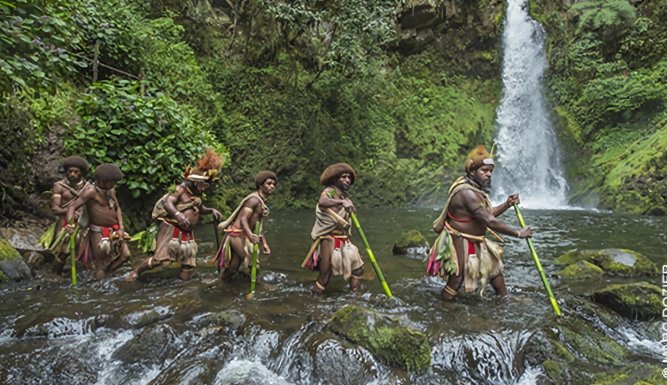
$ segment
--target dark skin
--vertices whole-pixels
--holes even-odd
[[[115,181],[102,180],[96,179],[95,186],[90,186],[82,191],[78,198],[69,205],[66,216],[69,225],[66,227],[68,232],[73,232],[74,226],[72,225],[74,214],[77,209],[85,204],[91,224],[102,227],[110,227],[116,223],[119,227],[116,234],[124,234],[122,215],[114,189]],[[105,261],[109,258],[103,256],[96,241],[90,242],[95,256],[103,261],[97,263],[96,274],[96,278],[100,280],[113,273],[123,264],[129,260],[130,256],[129,248],[124,244],[120,256],[113,261]],[[106,198],[107,194],[113,202],[114,207],[110,208]],[[91,236],[99,238],[99,234],[92,233]]]
[[[320,209],[324,210],[331,209],[336,212],[340,211],[343,207],[347,212],[356,212],[356,208],[351,200],[347,195],[347,192],[352,183],[352,176],[348,173],[344,173],[339,175],[334,182],[333,186],[326,189],[321,193],[318,203]],[[333,240],[329,239],[322,239],[319,258],[319,276],[316,283],[313,287],[313,292],[322,293],[325,291],[316,284],[318,283],[323,287],[327,286],[332,275],[332,271],[331,260],[333,248]],[[358,289],[361,285],[361,280],[354,276],[363,276],[363,268],[359,268],[352,271],[353,276],[350,278],[349,285],[350,289],[354,291]],[[333,197],[329,197],[329,192],[333,190]]]
[[[458,222],[450,219],[446,220],[452,228],[461,232],[473,235],[484,236],[489,228],[497,233],[520,238],[527,238],[532,236],[532,229],[528,227],[520,229],[512,228],[497,218],[515,204],[520,203],[518,194],[511,194],[504,203],[492,208],[491,212],[485,207],[483,198],[480,194],[472,190],[464,189],[455,194],[450,201],[449,212],[454,216],[460,218],[472,218],[469,222]],[[460,242],[460,237],[453,235],[454,243],[458,257],[459,275],[450,276],[447,282],[447,286],[456,292],[463,284],[465,273],[464,242]],[[484,188],[489,188],[494,165],[485,165],[468,174]],[[507,295],[507,290],[502,273],[491,279],[490,283],[498,295]],[[443,290],[441,294],[443,299],[452,301],[455,295]]]
[[[66,218],[68,206],[72,204],[76,196],[71,190],[63,186],[59,183],[55,183],[52,190],[53,194],[51,205],[52,212],[60,218],[59,223],[62,223]],[[69,167],[66,171],[66,176],[65,183],[75,191],[80,191],[85,184],[82,171],[77,167]],[[61,253],[59,253],[54,260],[53,271],[57,274],[61,274],[64,266],[64,262],[66,258],[62,258]],[[75,213],[75,221],[80,215],[80,210]]]
[[[202,181],[185,181],[184,183],[176,187],[175,191],[165,199],[164,206],[170,218],[176,220],[180,229],[187,231],[191,231],[198,222],[201,215],[212,214],[217,221],[221,218],[221,213],[216,209],[207,207],[202,204],[197,211],[193,209],[187,209],[181,212],[177,210],[176,206],[182,203],[188,203],[192,201],[194,197],[200,197],[204,191],[210,187],[209,183]],[[128,280],[134,280],[144,272],[160,265],[165,262],[154,261],[151,263],[151,257],[144,261],[134,270],[130,274]],[[191,279],[195,266],[183,265],[179,274],[180,279],[186,281]]]
[[[262,203],[257,197],[251,197],[244,205],[234,222],[233,227],[241,229],[246,237],[231,237],[230,242],[232,259],[229,264],[220,274],[220,278],[226,282],[230,282],[232,278],[237,272],[246,255],[245,246],[245,239],[250,240],[253,244],[262,243],[262,253],[269,255],[271,251],[267,242],[264,236],[258,236],[254,234],[254,229],[257,222],[262,220]],[[276,183],[275,179],[269,178],[262,183],[258,189],[259,194],[265,200],[275,191]]]

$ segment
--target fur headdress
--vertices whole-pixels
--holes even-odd
[[[469,153],[465,162],[465,172],[470,173],[485,165],[495,166],[495,163],[490,153],[486,149],[483,145],[478,145]]]
[[[79,156],[71,156],[64,159],[62,165],[66,172],[69,167],[75,167],[79,169],[83,174],[87,173],[89,169],[89,165],[87,161],[83,158]]]
[[[98,166],[95,170],[94,176],[96,180],[105,181],[117,181],[123,178],[124,176],[123,172],[115,164],[105,163]]]
[[[351,178],[351,185],[354,184],[356,177],[356,173],[354,169],[349,164],[345,163],[337,163],[329,166],[325,169],[320,178],[320,183],[323,185],[328,186],[332,184],[337,177],[344,173],[349,173]]]
[[[184,179],[195,182],[204,181],[212,182],[220,178],[220,168],[223,163],[222,157],[209,148],[201,159],[197,160],[197,166],[195,167],[188,166],[184,173]]]
[[[272,179],[277,182],[277,178],[275,173],[271,171],[265,170],[263,170],[258,173],[255,177],[255,184],[256,188],[258,188],[268,179]]]

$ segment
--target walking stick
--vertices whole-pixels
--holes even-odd
[[[386,295],[390,298],[393,296],[388,284],[384,277],[378,264],[371,249],[368,241],[366,237],[355,213],[351,212],[352,221],[360,236],[361,237],[373,268],[377,276],[381,283],[383,289]]]
[[[76,261],[76,253],[75,249],[76,239],[76,231],[70,234],[69,246],[71,265],[71,285],[74,289],[77,285]]]
[[[539,259],[536,252],[531,238],[526,238],[527,243],[536,267],[539,273],[544,286],[550,300],[550,302],[554,311],[557,316],[561,316],[561,312],[559,306],[551,289]],[[519,208],[517,204],[513,204],[519,223],[522,228],[527,227],[522,216]]]
[[[256,284],[256,280],[257,262],[259,250],[259,242],[253,245],[253,251],[251,269],[250,292],[246,295],[246,299],[251,300],[254,298],[255,288]],[[261,223],[259,219],[255,226],[255,235],[259,236]]]
[[[211,223],[212,223],[214,227],[214,231],[216,244],[216,249],[217,251],[220,247],[220,243],[218,231],[218,227],[219,221],[218,221],[214,219]]]

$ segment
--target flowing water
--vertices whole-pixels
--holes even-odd
[[[494,175],[497,197],[502,200],[507,195],[517,191],[521,193],[523,205],[532,208],[561,208],[566,206],[568,186],[562,171],[557,141],[545,101],[543,84],[547,65],[544,46],[546,34],[542,26],[528,15],[527,0],[508,0],[503,37],[503,67],[502,72],[503,96],[497,111],[497,127],[496,150],[499,166]]]
[[[444,303],[437,300],[444,281],[423,275],[425,266],[419,259],[391,255],[392,242],[406,229],[417,229],[430,238],[429,225],[438,212],[431,209],[395,210],[363,210],[358,214],[395,297],[387,300],[367,263],[364,284],[359,293],[349,293],[341,277],[334,277],[325,296],[314,296],[309,290],[317,274],[298,267],[309,246],[309,234],[314,218],[312,210],[286,210],[273,212],[265,228],[274,255],[262,258],[262,277],[254,300],[245,300],[249,278],[240,276],[231,284],[222,284],[206,261],[215,249],[211,224],[199,227],[200,265],[192,282],[180,282],[175,268],[150,275],[146,282],[125,282],[129,267],[122,267],[120,276],[100,283],[91,281],[81,272],[79,288],[69,289],[66,276],[59,280],[42,271],[37,279],[27,284],[2,287],[0,309],[0,383],[19,384],[535,384],[545,375],[542,367],[529,365],[524,351],[537,330],[557,324],[524,242],[509,240],[504,257],[509,298],[496,298],[488,287],[484,299],[475,294],[460,294],[457,303]],[[589,313],[584,314],[581,304],[588,301],[582,295],[603,282],[566,283],[553,275],[559,270],[550,261],[569,249],[619,247],[636,249],[660,264],[666,263],[664,250],[667,245],[667,218],[624,216],[598,212],[524,210],[525,220],[535,228],[535,243],[566,319],[581,319],[609,335],[631,352],[627,364],[660,363],[659,323],[627,320],[591,303]],[[432,364],[426,373],[418,374],[386,366],[366,350],[331,332],[326,326],[333,313],[350,303],[394,316],[430,337]],[[507,212],[504,219],[516,226],[512,212]],[[581,370],[593,372],[605,369],[591,365]],[[607,327],[610,317],[617,327]],[[137,264],[141,257],[137,255],[131,263]]]

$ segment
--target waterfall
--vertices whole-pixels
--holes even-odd
[[[530,17],[526,0],[508,0],[503,36],[503,96],[497,111],[497,133],[495,153],[498,165],[493,176],[493,185],[494,197],[496,201],[503,201],[509,193],[519,192],[523,206],[533,208],[566,208],[568,186],[563,174],[557,142],[545,102],[543,83],[547,65],[544,48],[546,34],[541,25]]]

